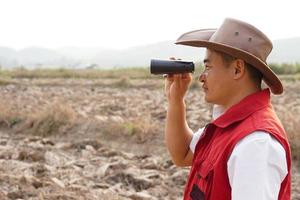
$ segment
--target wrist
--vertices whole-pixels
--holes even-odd
[[[184,99],[171,99],[173,100],[169,100],[168,103],[168,108],[185,108],[186,106]]]

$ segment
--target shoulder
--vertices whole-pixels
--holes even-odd
[[[249,150],[249,151],[253,151],[257,152],[257,150],[270,149],[275,152],[272,152],[278,154],[281,156],[285,156],[285,151],[283,147],[278,140],[277,140],[273,137],[267,132],[261,131],[255,131],[253,132],[242,139],[236,144],[234,148],[233,153],[238,153]],[[255,149],[255,147],[260,147],[259,149]]]

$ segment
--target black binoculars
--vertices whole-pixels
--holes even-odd
[[[193,62],[177,60],[160,60],[152,59],[151,62],[150,69],[150,73],[153,74],[172,74],[189,73],[193,73],[195,69],[194,64]]]

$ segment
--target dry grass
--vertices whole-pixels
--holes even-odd
[[[119,80],[112,85],[119,88],[128,88],[132,86],[132,84],[129,77],[124,76],[120,78],[119,79]]]
[[[287,133],[289,141],[291,148],[293,160],[297,162],[300,166],[300,131],[299,117],[295,116],[293,113],[289,112],[280,112],[282,113],[278,113],[280,118]]]
[[[27,121],[20,127],[18,131],[24,131],[31,134],[35,135],[44,136],[48,136],[54,134],[61,133],[59,134],[66,133],[75,123],[76,118],[76,114],[75,112],[71,107],[66,104],[60,102],[56,102],[42,109],[38,112],[28,116]]]
[[[70,69],[66,68],[44,69],[34,69],[28,70],[30,69],[20,68],[15,68],[11,70],[7,70],[1,69],[0,72],[0,77],[5,78],[9,81],[10,78],[26,78],[30,79],[41,78],[77,78],[90,79],[113,78],[128,77],[132,79],[143,79],[147,78],[154,79],[160,78],[160,76],[151,75],[149,67],[129,67],[123,68],[101,69]],[[280,71],[276,74],[280,74],[281,79],[290,80],[300,80],[300,73],[299,75],[300,66],[299,64],[295,65],[288,66],[288,68],[284,63],[282,66],[277,64],[273,64],[274,66],[276,65],[276,69],[291,70],[284,72]],[[195,63],[195,75],[193,76],[198,76],[203,70],[203,66],[199,63]]]
[[[155,78],[158,76],[152,76],[148,68],[141,68],[135,67],[137,68],[125,68],[103,69],[68,69],[64,68],[56,69],[36,69],[30,70],[22,68],[19,68],[11,70],[0,70],[0,77],[13,78],[25,78],[29,79],[44,78],[76,78],[91,79],[112,78],[129,77],[133,79],[138,78]]]
[[[4,78],[0,78],[0,86],[12,84],[14,84],[16,83],[9,78],[5,77]]]
[[[292,82],[299,81],[300,79],[300,73],[295,74],[283,75],[281,75],[279,76],[281,80],[290,81],[294,81]]]
[[[139,87],[148,87],[142,81],[151,79],[156,85],[154,86],[158,88],[162,87],[163,81],[158,79],[162,79],[161,76],[150,75],[149,68],[124,68],[104,70],[102,69],[83,69],[79,70],[67,69],[42,69],[28,70],[20,68],[21,69],[9,70],[0,70],[0,85],[15,84],[13,83],[18,82],[11,78],[28,78],[32,79],[36,78],[40,78],[41,82],[45,78],[68,78],[99,79],[114,79],[108,83],[105,82],[101,83],[95,82],[93,86],[98,87],[104,86],[115,87],[123,89]],[[26,113],[23,115],[15,111],[5,102],[0,102],[0,122],[2,126],[11,127],[27,119],[27,128],[32,134],[47,135],[57,132],[64,132],[63,127],[69,127],[73,122],[76,115],[74,110],[65,104],[61,104],[51,105],[46,108],[42,108],[39,113],[30,114]],[[298,116],[299,111],[295,112],[286,112],[292,108],[286,105],[277,112],[285,128],[288,135],[292,150],[294,159],[300,160],[300,120]],[[106,131],[113,132],[119,132],[137,137],[141,141],[145,140],[147,134],[157,127],[150,127],[151,119],[142,117],[132,120],[126,120],[126,122],[119,123],[113,122],[105,122]],[[298,84],[298,80],[300,79],[300,74],[293,75],[281,75],[280,78],[287,82]],[[201,67],[198,66],[194,75],[194,79],[191,85],[191,89],[199,89],[199,81],[197,81],[197,77],[201,72]],[[296,94],[299,89],[295,89]],[[283,100],[288,102],[289,104],[290,100]]]
[[[108,119],[107,121],[102,124],[102,127],[101,132],[105,134],[106,136],[111,137],[120,136],[126,136],[131,137],[136,139],[138,143],[143,143],[147,141],[147,139],[151,137],[155,132],[156,128],[152,121],[150,116],[145,116],[141,117],[138,117],[133,119],[121,121],[116,121]]]
[[[22,121],[23,117],[19,112],[15,111],[12,107],[8,102],[4,102],[0,100],[0,125],[6,127],[11,127]]]
[[[151,121],[151,117],[148,115],[149,116],[144,116],[140,118],[137,118],[129,122],[123,124],[124,127],[127,133],[127,134],[136,136],[139,141],[141,142],[145,142],[147,137],[154,133],[155,131],[154,132],[155,127]]]

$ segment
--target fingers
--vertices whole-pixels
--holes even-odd
[[[166,80],[171,81],[175,80],[174,79],[174,75],[172,74],[164,74],[163,76]]]
[[[178,81],[183,80],[188,80],[192,79],[191,73],[184,73],[182,74],[164,74],[163,77],[170,81],[174,81],[174,80]],[[171,57],[168,59],[173,60],[182,60],[179,58]]]
[[[175,82],[177,83],[175,84],[180,84],[180,83],[182,80],[182,74],[165,74],[167,75],[163,77],[165,77],[165,80],[167,84],[171,84]]]
[[[169,79],[175,79],[173,78],[177,79],[181,79],[185,80],[193,78],[192,77],[191,73],[184,73],[180,74],[164,74],[163,77]]]
[[[171,57],[168,59],[173,60],[183,60],[179,58],[176,59],[175,57]]]

